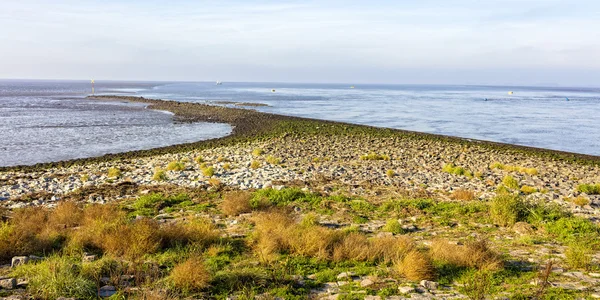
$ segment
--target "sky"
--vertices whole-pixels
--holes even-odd
[[[174,0],[170,1],[0,0],[0,79],[87,79],[191,81],[302,82],[328,83],[485,84],[497,85],[600,86],[600,0],[483,0],[309,1],[206,1]]]

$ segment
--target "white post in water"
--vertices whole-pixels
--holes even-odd
[[[92,93],[93,96],[94,94],[94,83],[95,83],[94,79],[91,79]]]

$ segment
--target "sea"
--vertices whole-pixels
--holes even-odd
[[[270,83],[223,82],[220,86],[212,82],[137,82],[95,81],[95,94],[117,94],[178,101],[233,106],[230,102],[267,104],[248,108],[264,112],[423,132],[594,155],[600,155],[600,88],[564,87],[421,85]],[[179,124],[173,121],[173,116],[164,112],[149,110],[144,105],[118,102],[104,102],[85,99],[91,92],[91,83],[87,81],[46,81],[0,80],[0,166],[18,165],[95,156],[110,153],[151,148],[224,136],[231,132],[230,125],[205,123]]]

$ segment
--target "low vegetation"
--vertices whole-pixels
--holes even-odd
[[[581,184],[577,186],[577,191],[583,193],[590,195],[596,195],[600,194],[600,184]]]
[[[459,166],[455,166],[455,165],[451,163],[444,165],[444,166],[442,170],[444,172],[460,176],[465,176],[471,178],[473,177],[473,173],[470,171],[464,168]]]
[[[517,166],[505,165],[498,162],[495,162],[490,165],[491,170],[492,169],[498,169],[510,172],[516,172],[524,174],[532,175],[538,175],[539,173],[537,169],[535,168],[529,168]]]
[[[368,154],[360,156],[361,161],[362,160],[383,160],[388,161],[390,160],[390,156],[386,154],[378,154],[373,152]]]
[[[171,171],[181,171],[185,170],[185,163],[184,163],[180,161],[172,161],[167,165],[166,170]]]
[[[117,178],[121,177],[121,173],[122,174],[120,169],[116,168],[113,167],[113,168],[108,169],[107,176],[110,178]]]

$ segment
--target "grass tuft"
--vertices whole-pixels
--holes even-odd
[[[429,280],[434,278],[435,273],[434,267],[432,262],[429,256],[421,251],[417,250],[411,250],[408,254],[395,264],[396,271],[407,279],[412,281]]]
[[[157,167],[158,168],[155,168],[152,180],[157,181],[167,181],[168,179],[168,177],[166,171],[162,169]]]
[[[107,175],[110,178],[117,178],[121,177],[121,170],[113,167],[108,170]]]
[[[509,175],[505,175],[507,176],[504,176],[502,181],[503,185],[510,189],[515,190],[519,190],[520,186],[519,187],[519,182],[513,177]]]
[[[596,195],[600,194],[600,184],[581,184],[577,186],[577,191],[581,193],[584,193],[590,195]]]
[[[261,156],[264,152],[264,150],[260,148],[256,148],[252,151],[252,155],[256,157]]]
[[[185,165],[183,162],[177,161],[172,161],[167,165],[166,169],[170,171],[181,171],[185,170]]]
[[[525,219],[527,215],[527,209],[524,203],[518,195],[508,194],[501,194],[492,199],[490,210],[491,217],[494,222],[499,225],[504,226],[511,226],[517,222]]]
[[[206,177],[210,177],[214,176],[215,172],[215,171],[214,167],[210,166],[210,167],[205,168],[201,170],[203,175]]]
[[[362,160],[383,160],[388,161],[390,160],[390,156],[385,154],[378,154],[373,152],[368,154],[360,156],[361,161]]]
[[[475,199],[475,193],[472,191],[464,189],[460,189],[453,191],[453,192],[450,196],[450,198],[454,200],[471,201]]]
[[[261,164],[259,161],[255,160],[253,160],[250,165],[251,170],[252,169],[256,169],[260,168]]]
[[[240,214],[250,212],[252,209],[250,202],[252,197],[249,192],[241,191],[226,193],[221,204],[220,203],[220,208],[223,213],[228,216],[236,216]]]
[[[202,261],[199,257],[192,257],[182,263],[175,266],[171,272],[171,278],[176,288],[180,289],[185,292],[192,292],[201,290],[208,287],[211,277],[209,272]]]

